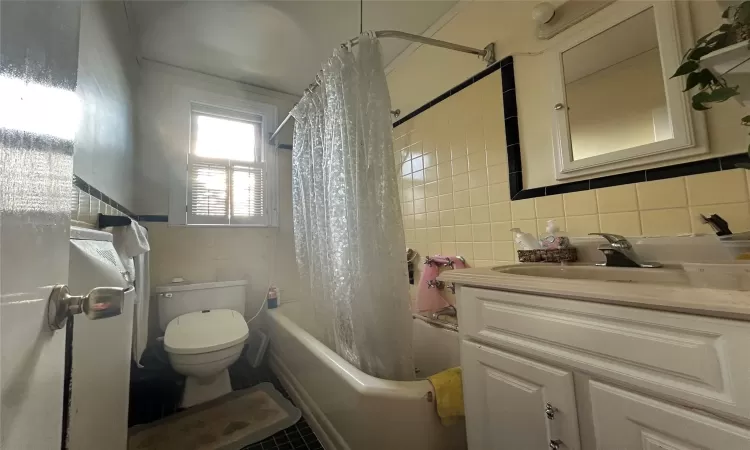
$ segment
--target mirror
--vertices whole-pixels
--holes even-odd
[[[587,176],[707,153],[704,119],[691,113],[683,81],[668,78],[679,65],[683,52],[678,39],[682,34],[677,25],[677,3],[670,1],[616,1],[609,6],[570,29],[549,54],[552,97],[549,104],[553,117],[553,142],[556,179]],[[693,41],[691,36],[686,36],[688,43]]]
[[[668,112],[653,8],[649,8],[562,53],[563,72],[570,133],[572,160],[579,160],[672,138],[673,134]]]

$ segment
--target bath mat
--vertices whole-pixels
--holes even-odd
[[[262,440],[296,423],[301,418],[301,412],[278,392],[271,383],[262,383],[251,388],[233,392],[215,400],[202,404],[155,422],[130,428],[128,450],[237,450]]]

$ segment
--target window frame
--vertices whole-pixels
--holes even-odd
[[[184,194],[184,217],[181,224],[192,227],[278,227],[278,202],[277,191],[278,183],[275,146],[270,145],[265,138],[270,132],[271,127],[275,126],[276,106],[253,102],[246,102],[241,109],[234,106],[218,106],[192,100],[189,104],[189,125],[185,171]],[[257,142],[254,162],[194,155],[193,151],[197,135],[196,120],[201,115],[260,124],[256,135]],[[227,167],[227,216],[203,216],[193,215],[191,209],[192,190],[191,181],[191,168],[194,163],[207,163]],[[231,199],[233,191],[232,166],[260,168],[263,179],[263,215],[253,217],[232,217],[232,204]]]

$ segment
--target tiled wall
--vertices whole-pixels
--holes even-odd
[[[686,233],[711,233],[709,227],[700,223],[696,215],[717,213],[727,220],[734,231],[750,230],[749,172],[738,169],[513,201],[509,197],[507,157],[503,124],[500,73],[496,72],[394,128],[394,149],[396,161],[401,170],[401,199],[407,245],[424,256],[438,254],[464,256],[473,267],[512,263],[516,258],[510,228],[517,227],[537,235],[543,233],[548,219],[554,218],[560,227],[572,236],[582,236],[592,232],[606,231],[631,236],[676,235]]]
[[[76,176],[72,186],[71,199],[71,215],[72,225],[83,225],[96,226],[98,222],[98,214],[102,214],[120,216],[134,216],[128,210],[94,188],[93,188]]]

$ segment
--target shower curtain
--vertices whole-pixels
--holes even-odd
[[[309,295],[314,307],[314,318],[325,344],[363,371],[376,377],[394,380],[414,380],[412,348],[412,320],[410,311],[405,246],[392,145],[390,103],[379,42],[373,35],[366,33],[360,36],[357,56],[348,48],[339,48],[324,66],[318,89],[307,92],[292,112],[295,122],[293,149],[293,182],[294,226],[297,261],[303,281],[309,282]]]

